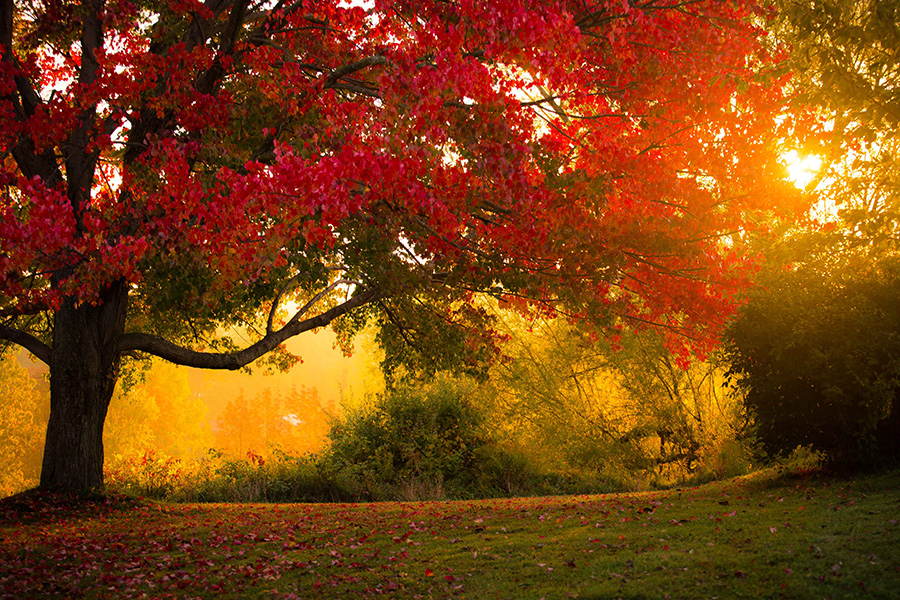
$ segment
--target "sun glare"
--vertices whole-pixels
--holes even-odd
[[[815,177],[822,165],[821,159],[815,155],[803,156],[799,155],[796,151],[792,150],[782,155],[782,161],[785,165],[788,173],[788,178],[798,189],[805,189]]]

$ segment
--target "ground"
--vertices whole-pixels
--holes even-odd
[[[79,499],[30,494],[0,503],[0,598],[363,598],[645,598],[900,598],[900,472],[895,471],[848,480],[815,474],[789,475],[771,470],[699,487],[645,493],[418,503],[267,505],[180,505],[149,503],[116,496]]]

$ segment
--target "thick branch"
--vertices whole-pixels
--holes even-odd
[[[95,173],[99,154],[98,150],[88,151],[89,141],[96,136],[96,102],[84,107],[78,127],[70,134],[67,145],[65,162],[69,201],[71,202],[78,229],[83,230],[82,216],[83,206],[88,200]],[[103,48],[103,32],[100,14],[103,10],[103,1],[95,0],[88,5],[83,17],[81,36],[81,66],[79,74],[79,84],[89,86],[96,81],[99,71],[99,64],[96,54]]]
[[[12,42],[14,23],[14,15],[15,5],[14,0],[3,0],[0,4],[0,41],[4,46],[4,54],[11,53],[12,48],[11,44]]]
[[[233,5],[221,39],[218,53],[210,69],[199,78],[195,88],[200,92],[207,94],[213,93],[225,74],[225,70],[222,64],[222,58],[232,55],[244,18],[249,0],[240,0]]]
[[[19,70],[19,64],[13,52],[15,0],[3,0],[0,4],[0,43],[3,47],[2,60],[14,70],[15,91],[5,97],[15,108],[18,120],[24,122],[34,114],[41,103],[40,97],[32,84]],[[29,178],[39,176],[47,186],[51,187],[62,181],[62,176],[57,164],[53,151],[49,148],[38,154],[31,134],[23,134],[11,150],[17,165],[24,175]]]
[[[14,0],[3,0],[0,10],[0,42],[3,46],[3,53],[2,60],[9,63],[17,69],[19,64],[13,52],[14,20],[15,5]],[[32,84],[20,73],[16,73],[14,77],[16,88],[20,95],[21,105],[19,105],[21,118],[32,116],[41,100]]]
[[[0,307],[0,318],[19,317],[19,316],[34,315],[49,310],[49,307],[43,303],[23,303],[21,304],[13,305],[4,307]]]
[[[376,289],[370,289],[352,297],[343,303],[319,315],[303,320],[292,320],[280,330],[269,333],[257,342],[246,349],[231,353],[206,353],[187,349],[172,343],[158,336],[141,333],[128,333],[122,336],[118,348],[121,353],[138,351],[154,355],[176,364],[198,368],[236,370],[250,363],[271,351],[288,339],[307,331],[328,325],[333,320],[357,308],[377,299],[381,293]]]
[[[43,362],[49,365],[50,359],[51,349],[48,345],[31,335],[20,330],[4,325],[0,324],[0,340],[6,340],[14,343],[26,349]]]
[[[145,143],[147,137],[164,129],[170,124],[174,116],[174,111],[168,108],[162,115],[144,105],[138,112],[138,117],[131,120],[131,130],[128,137],[127,149],[123,157],[124,164],[128,166],[147,150]],[[214,14],[213,20],[209,20],[196,15],[181,40],[184,45],[184,52],[189,53],[196,47],[207,43],[213,32],[213,24],[222,10],[226,9],[231,3],[226,0],[208,0],[204,3]],[[212,90],[223,72],[219,63],[221,57],[217,56],[215,65],[208,71],[201,73],[195,87],[204,94],[203,90]],[[150,46],[150,52],[162,58],[171,51],[173,44],[163,44],[154,42]],[[171,76],[158,83],[154,95],[163,97],[167,86],[171,85]],[[218,74],[214,73],[215,68],[219,70]]]
[[[375,98],[381,98],[381,93],[372,88],[348,83],[339,82],[328,86],[329,89],[340,90]]]

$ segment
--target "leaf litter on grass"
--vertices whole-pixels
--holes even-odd
[[[900,558],[896,551],[900,513],[900,471],[850,481],[817,477],[779,478],[770,471],[694,488],[627,494],[412,503],[275,505],[190,505],[137,503],[121,510],[54,512],[54,519],[5,520],[0,526],[0,598],[265,598],[269,599],[386,597],[390,598],[897,598],[900,594]]]

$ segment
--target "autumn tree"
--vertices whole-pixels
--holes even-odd
[[[302,386],[298,389],[294,386],[283,397],[283,420],[292,426],[285,430],[282,438],[274,441],[285,449],[297,452],[315,452],[321,450],[325,444],[331,421],[339,415],[339,408],[333,399],[323,401],[316,387]]]
[[[779,0],[775,34],[792,47],[789,63],[795,72],[794,101],[815,108],[828,128],[804,149],[823,158],[822,168],[806,192],[825,209],[818,214],[825,226],[791,227],[788,235],[768,248],[770,266],[761,273],[759,285],[724,337],[734,380],[747,393],[747,403],[756,415],[759,438],[770,453],[786,454],[802,443],[824,452],[832,462],[850,467],[898,461],[896,397],[900,388],[900,354],[897,346],[898,318],[897,309],[898,280],[896,258],[900,234],[900,139],[896,134],[900,118],[900,25],[900,5],[894,0],[814,0],[807,2]]]
[[[328,416],[322,406],[317,390],[313,388],[302,387],[298,390],[294,387],[287,394],[278,393],[266,388],[249,399],[242,390],[237,396],[229,401],[217,420],[216,445],[233,456],[243,457],[249,451],[264,455],[277,448],[289,452],[306,452],[322,449],[328,429]]]
[[[791,46],[790,65],[794,72],[795,102],[817,108],[828,131],[807,141],[806,152],[817,154],[824,162],[815,182],[815,194],[840,215],[841,223],[829,240],[831,253],[876,252],[895,252],[900,240],[900,141],[896,134],[900,119],[900,24],[900,4],[895,0],[815,0],[807,2],[778,0],[778,20],[772,22],[775,34]]]
[[[208,409],[201,399],[191,392],[185,370],[161,361],[153,361],[146,370],[133,373],[135,380],[131,385],[118,387],[111,401],[104,433],[104,446],[107,451],[107,460],[110,452],[126,457],[131,454],[152,449],[173,457],[184,459],[194,458],[207,450],[212,444],[212,434],[207,413]]]
[[[743,418],[739,400],[729,395],[724,387],[724,372],[716,357],[684,363],[683,359],[665,347],[660,336],[652,331],[621,331],[611,340],[596,337],[586,326],[563,319],[527,321],[505,318],[512,340],[503,347],[508,359],[493,369],[485,399],[505,437],[511,438],[539,460],[573,470],[588,470],[616,477],[652,476],[661,480],[683,478],[723,456],[723,451],[738,450]],[[739,464],[726,465],[735,470]]]
[[[79,488],[102,484],[104,420],[123,356],[152,355],[189,367],[237,369],[267,355],[283,366],[291,361],[276,350],[291,336],[336,323],[346,337],[367,321],[381,325],[387,350],[405,360],[474,370],[496,352],[489,319],[467,300],[479,292],[549,307],[576,300],[583,311],[655,324],[707,343],[733,307],[732,291],[745,283],[746,259],[736,254],[726,237],[744,228],[754,210],[785,201],[768,139],[781,105],[780,81],[759,74],[774,59],[759,47],[755,2],[744,0],[662,4],[652,1],[489,2],[375,1],[364,6],[326,0],[261,2],[246,0],[119,1],[3,0],[0,10],[0,186],[0,338],[23,346],[49,365],[52,399],[40,485]],[[244,347],[221,333],[233,325],[252,329],[257,337]]]
[[[8,351],[0,354],[0,496],[5,496],[34,485],[39,474],[40,462],[40,451],[43,435],[43,428],[47,414],[47,402],[46,393],[41,394],[28,372],[19,362],[14,353]]]

